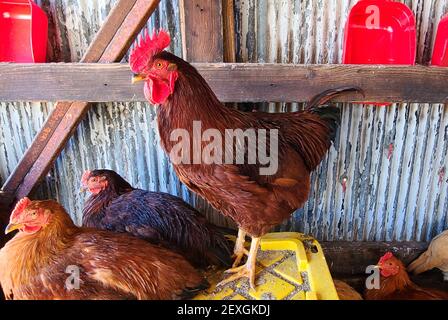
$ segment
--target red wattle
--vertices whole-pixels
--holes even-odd
[[[178,78],[178,72],[172,72],[169,76],[169,83],[159,79],[151,78],[145,83],[144,90],[145,97],[153,104],[161,104],[165,103],[168,98],[174,91],[175,83]]]

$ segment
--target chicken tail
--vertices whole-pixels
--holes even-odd
[[[329,137],[332,142],[334,142],[336,137],[337,131],[338,126],[339,128],[341,117],[341,113],[339,108],[334,106],[325,106],[330,100],[339,95],[350,92],[357,92],[365,95],[362,89],[358,87],[340,87],[342,88],[328,90],[314,97],[307,105],[306,109],[307,111],[317,115],[325,122],[329,130]]]
[[[430,263],[430,256],[427,251],[418,258],[410,264],[407,268],[408,272],[412,273],[415,275],[417,275],[427,271],[434,268],[432,267]]]
[[[352,92],[356,92],[361,94],[364,96],[364,92],[361,88],[357,87],[353,86],[355,87],[343,87],[335,89],[330,89],[319,94],[312,98],[308,104],[307,105],[306,110],[311,111],[324,105],[337,96],[346,93]]]

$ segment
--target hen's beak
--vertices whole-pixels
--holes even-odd
[[[23,227],[23,224],[15,224],[11,223],[6,227],[5,231],[5,235],[10,233]]]
[[[382,268],[381,265],[377,265],[373,268],[378,269],[382,270],[380,269]]]
[[[132,84],[134,84],[138,82],[146,80],[146,77],[142,75],[136,74],[134,74],[132,78]]]
[[[81,186],[79,191],[80,193],[84,193],[87,192],[88,188],[83,186]]]

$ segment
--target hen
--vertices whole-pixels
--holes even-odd
[[[345,301],[352,301],[363,300],[363,299],[360,293],[358,293],[355,289],[345,282],[344,282],[340,280],[334,280],[334,284],[340,300]]]
[[[169,155],[179,178],[189,189],[203,197],[213,206],[238,224],[239,233],[234,252],[236,258],[233,269],[227,271],[234,274],[223,283],[247,276],[254,288],[256,257],[261,237],[286,219],[307,200],[310,189],[310,173],[316,169],[332,144],[340,118],[340,110],[334,107],[319,107],[336,95],[348,91],[360,91],[356,88],[345,88],[327,91],[312,100],[305,111],[278,114],[258,113],[244,113],[221,104],[204,79],[191,64],[163,50],[171,43],[167,32],[161,31],[151,37],[146,35],[131,52],[130,63],[134,75],[133,82],[144,80],[144,94],[150,102],[158,105],[157,118],[162,147]],[[249,253],[244,247],[246,233],[253,238]],[[260,155],[268,150],[271,161],[267,163]],[[237,267],[247,252],[249,256],[245,265]],[[230,133],[231,141],[223,141],[229,137],[229,132],[244,134],[236,138]],[[258,142],[255,146],[246,140],[251,137]],[[253,160],[253,154],[260,156]]]
[[[10,223],[6,229],[6,234],[18,229],[19,233],[0,251],[0,282],[7,298],[20,300],[33,299],[43,300],[57,299],[170,299],[190,297],[200,290],[206,287],[206,282],[182,256],[127,235],[76,227],[62,206],[54,201],[32,201],[25,197],[17,205],[10,217]]]
[[[415,274],[419,274],[430,270],[436,268],[440,269],[443,272],[445,281],[448,281],[448,230],[447,230],[432,240],[432,241],[427,251],[424,253],[417,259],[408,266],[408,271]]]
[[[380,270],[381,277],[379,289],[374,289],[366,290],[365,295],[366,300],[444,300],[448,299],[448,292],[427,288],[422,288],[411,281],[403,263],[395,257],[389,252],[380,259],[377,266]]]
[[[181,199],[170,194],[145,191],[134,188],[116,172],[109,170],[95,170],[85,172],[82,179],[83,188],[89,190],[92,194],[85,204],[83,211],[83,226],[118,232],[125,232],[153,243],[159,243],[176,250],[195,266],[204,268],[213,265],[222,265],[227,266],[231,263],[230,248],[231,243],[218,228],[208,223],[205,217],[192,207]]]

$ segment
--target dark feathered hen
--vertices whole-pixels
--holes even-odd
[[[7,299],[27,300],[98,299],[175,299],[192,297],[207,286],[200,274],[180,255],[158,246],[153,245],[129,235],[76,227],[62,206],[54,201],[32,201],[24,197],[19,203],[11,216],[7,232],[19,229],[19,233],[0,250],[0,282]]]
[[[153,243],[160,243],[182,254],[196,267],[206,267],[212,265],[231,265],[231,242],[227,240],[221,230],[209,223],[203,215],[180,198],[164,193],[151,192],[143,190],[135,189],[116,172],[109,170],[95,170],[86,172],[83,177],[83,184],[92,194],[85,204],[83,211],[83,226],[119,232],[125,232]]]
[[[192,65],[168,52],[161,50],[169,45],[169,36],[163,31],[152,36],[142,39],[133,51],[130,58],[131,68],[135,74],[134,81],[145,80],[144,91],[147,98],[151,103],[159,105],[157,112],[159,131],[162,145],[166,152],[171,155],[179,141],[172,138],[173,130],[183,129],[191,139],[195,139],[194,122],[200,122],[203,132],[209,129],[220,132],[222,137],[226,137],[226,130],[254,130],[258,137],[263,130],[270,132],[278,131],[278,152],[270,155],[278,160],[278,170],[268,175],[262,175],[259,168],[266,167],[259,161],[251,165],[247,160],[244,164],[226,161],[195,164],[183,162],[174,164],[175,170],[181,181],[192,190],[204,198],[225,215],[230,217],[238,224],[240,231],[235,250],[236,259],[235,266],[239,264],[246,251],[243,245],[246,233],[253,237],[247,265],[230,270],[237,274],[226,280],[230,281],[247,276],[254,287],[255,263],[260,237],[289,217],[297,209],[303,206],[308,197],[310,189],[310,174],[319,164],[325,156],[335,136],[341,113],[337,108],[323,105],[338,94],[349,91],[361,91],[356,88],[344,88],[327,91],[313,99],[306,109],[299,112],[278,114],[258,113],[244,113],[221,104],[204,79]],[[204,151],[210,141],[201,141],[199,136],[191,145],[200,145]],[[223,139],[222,150],[238,148],[242,143],[225,144]],[[186,150],[182,150],[187,157],[193,158],[194,146]],[[245,158],[249,151],[245,143]]]

